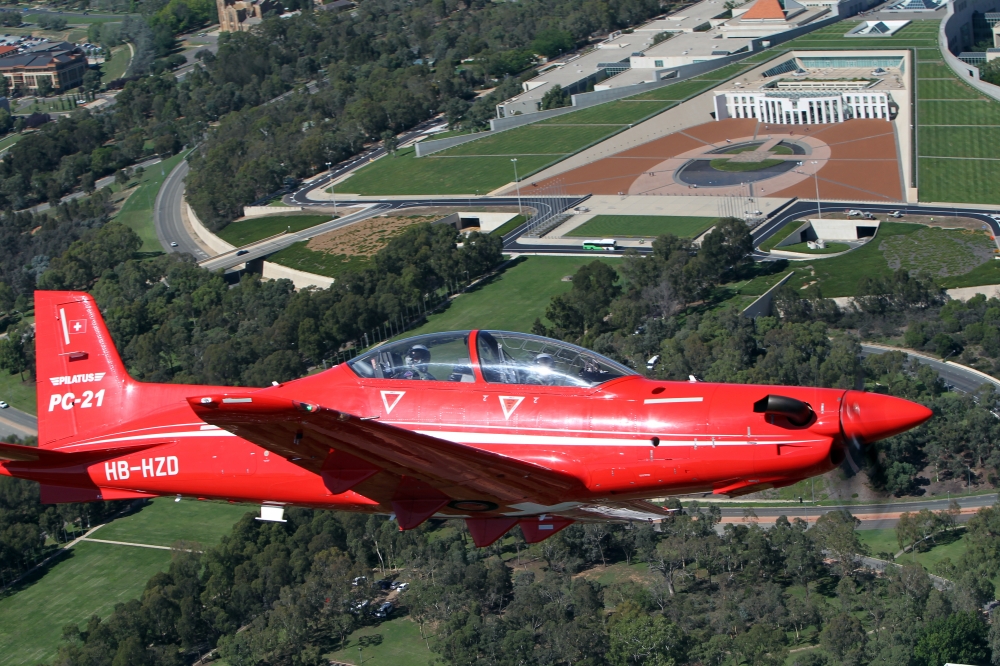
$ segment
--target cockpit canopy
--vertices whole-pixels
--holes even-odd
[[[474,339],[476,360],[482,379],[489,383],[577,387],[591,387],[622,376],[638,374],[628,368],[582,347],[530,334],[501,331],[458,331],[423,335],[382,345],[348,362],[349,367],[362,378],[473,382],[480,381],[473,370],[474,360],[468,344]]]

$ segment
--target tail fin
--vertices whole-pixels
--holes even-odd
[[[134,385],[119,356],[95,302],[89,294],[79,292],[35,291],[36,334],[36,390],[39,419],[39,445],[49,449],[61,440],[117,424],[123,419],[126,395]]]

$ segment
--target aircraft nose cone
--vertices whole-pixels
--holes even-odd
[[[845,436],[867,442],[872,442],[898,434],[917,426],[928,420],[933,414],[931,410],[919,404],[904,399],[873,393],[853,391],[846,391],[841,408],[841,426]]]

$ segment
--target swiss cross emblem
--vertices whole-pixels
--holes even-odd
[[[69,323],[69,332],[72,334],[86,333],[86,320],[71,320]]]

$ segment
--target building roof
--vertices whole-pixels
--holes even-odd
[[[740,16],[740,20],[785,20],[784,10],[778,0],[756,0],[753,6],[746,12]]]
[[[77,57],[82,57],[82,53],[79,48],[69,42],[55,42],[36,46],[23,53],[9,55],[0,59],[0,68],[42,68],[54,64],[58,65],[73,61]]]
[[[0,57],[4,57],[16,53],[18,48],[17,46],[0,46]]]

